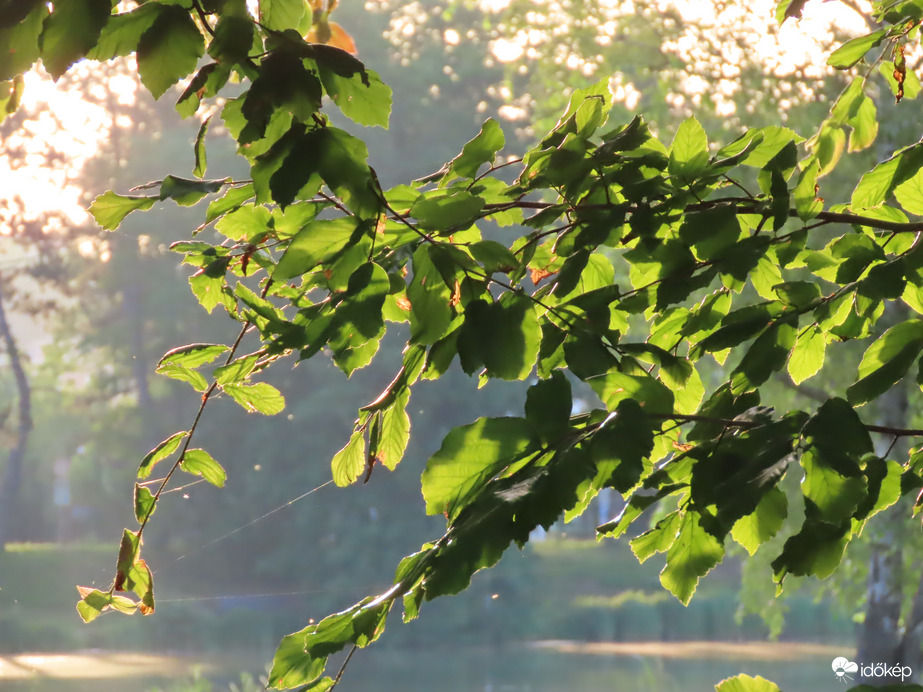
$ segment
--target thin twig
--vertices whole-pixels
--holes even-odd
[[[358,648],[358,644],[354,644],[349,652],[347,656],[336,675],[332,684],[328,690],[332,690],[340,681],[353,655]]]

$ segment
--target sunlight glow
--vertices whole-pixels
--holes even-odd
[[[19,125],[4,138],[0,159],[0,185],[4,192],[0,205],[0,234],[7,235],[27,224],[41,223],[45,232],[83,225],[90,220],[85,208],[84,191],[79,179],[87,163],[99,154],[111,132],[115,117],[110,110],[110,105],[128,106],[135,102],[139,89],[138,81],[125,73],[104,74],[95,63],[85,62],[76,66],[57,85],[42,69],[34,69],[24,75],[25,86]]]

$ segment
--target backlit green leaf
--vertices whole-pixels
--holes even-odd
[[[96,43],[99,38],[101,30],[108,20],[112,6],[110,0],[60,0],[54,3],[52,14],[46,19],[41,38],[41,51],[43,63],[48,72],[56,79],[63,75],[73,63],[83,57]]]
[[[858,374],[859,379],[847,389],[848,399],[854,405],[865,403],[881,395],[906,375],[923,348],[923,320],[911,319],[898,324],[888,330],[868,347],[859,365]]]
[[[474,178],[482,165],[493,162],[497,153],[505,146],[505,139],[502,129],[494,119],[490,118],[484,122],[478,135],[464,145],[461,153],[449,162],[448,169],[441,179],[441,185],[446,185],[453,177]]]
[[[273,275],[275,281],[284,281],[315,269],[344,250],[356,231],[357,227],[355,220],[347,217],[334,219],[318,220],[306,224],[294,237],[276,266]]]
[[[588,382],[595,392],[603,401],[609,411],[614,411],[622,400],[631,398],[638,402],[645,412],[654,413],[672,413],[674,396],[672,392],[662,383],[650,375],[631,375],[616,371],[611,371],[601,376],[590,378]]]
[[[405,387],[396,397],[394,403],[381,413],[381,431],[377,457],[388,469],[394,470],[402,458],[410,438],[411,421],[406,411],[406,407],[410,397],[410,389]]]
[[[195,177],[200,179],[204,177],[207,167],[207,155],[205,143],[205,138],[208,131],[208,127],[212,116],[210,114],[201,124],[194,143],[195,163],[193,173]]]
[[[97,43],[87,53],[88,59],[103,61],[119,57],[127,56],[136,51],[141,37],[150,27],[165,7],[161,4],[148,2],[127,12],[123,12],[113,15],[102,30]]]
[[[670,160],[669,169],[671,174],[678,176],[685,181],[690,181],[704,171],[707,166],[709,158],[707,137],[705,131],[695,118],[688,118],[679,125],[670,150]]]
[[[172,435],[161,442],[144,457],[139,467],[137,478],[142,480],[150,476],[153,466],[158,462],[166,458],[178,449],[180,444],[189,432],[181,431]]]
[[[812,326],[799,333],[797,340],[788,361],[788,372],[795,384],[800,384],[814,375],[820,370],[824,363],[826,344],[825,339],[819,327]]]
[[[183,460],[181,464],[181,468],[190,474],[203,477],[206,481],[218,487],[223,487],[227,478],[227,474],[223,468],[208,452],[203,449],[192,449],[186,451]]]
[[[533,426],[523,418],[480,418],[474,423],[453,429],[445,438],[440,449],[429,459],[422,477],[422,489],[428,514],[445,514],[452,521],[480,490],[482,485],[504,467],[532,450],[536,441]]]
[[[89,211],[99,225],[108,231],[117,229],[121,222],[130,212],[138,210],[145,211],[152,207],[157,198],[149,196],[129,196],[119,195],[111,190],[97,197],[91,205]]]
[[[537,357],[541,340],[541,330],[536,312],[532,303],[525,300],[517,300],[504,303],[489,303],[479,299],[469,304],[466,309],[464,324],[458,338],[458,350],[463,369],[471,375],[483,366],[489,376],[509,380],[523,379],[531,373]]]
[[[266,415],[276,415],[285,409],[285,400],[279,390],[267,383],[263,382],[249,385],[233,384],[222,385],[222,390],[249,412],[256,412]]]
[[[411,215],[417,218],[421,227],[430,230],[436,230],[447,231],[454,228],[461,229],[471,224],[478,216],[485,204],[484,200],[466,191],[462,190],[448,194],[441,192],[419,199],[413,205],[410,211]]]
[[[139,74],[142,82],[155,98],[159,98],[172,86],[195,70],[197,62],[204,55],[204,40],[198,28],[187,10],[175,5],[168,5],[163,8],[149,28],[143,33],[139,41],[136,54]]]
[[[163,180],[160,187],[160,199],[172,199],[181,206],[192,206],[202,199],[205,195],[219,191],[227,183],[227,179],[217,180],[207,180],[189,179],[168,175]]]
[[[359,124],[369,126],[379,126],[387,129],[392,105],[392,92],[375,71],[368,69],[358,60],[344,51],[330,46],[314,45],[314,56],[321,81],[327,94],[347,117]]]
[[[760,501],[754,512],[741,518],[734,524],[731,534],[735,541],[745,548],[750,555],[754,555],[760,546],[774,536],[781,529],[788,514],[788,505],[785,493],[777,487],[769,489]]]
[[[307,3],[302,0],[259,0],[258,6],[260,22],[270,30],[281,31],[298,27],[305,12]]]
[[[666,565],[660,576],[661,583],[686,606],[696,589],[699,579],[720,562],[724,555],[724,548],[721,542],[709,533],[700,525],[698,512],[687,511],[682,520],[677,537],[667,552]]]
[[[828,57],[827,64],[838,69],[847,69],[852,67],[862,59],[868,51],[878,45],[887,33],[887,29],[880,29],[867,35],[852,39],[843,44]]]
[[[331,464],[333,481],[339,486],[345,486],[354,482],[364,471],[368,462],[366,452],[366,439],[363,431],[359,430],[352,434],[347,444],[334,455]]]
[[[901,150],[863,175],[853,193],[851,200],[851,207],[859,214],[861,209],[874,207],[886,201],[896,187],[916,176],[923,164],[923,144],[917,143]]]
[[[896,199],[903,209],[912,214],[919,216],[923,216],[923,171],[918,171],[914,175],[894,188],[894,194]]]
[[[741,674],[730,678],[726,679],[717,684],[715,688],[716,692],[781,692],[780,688],[774,683],[759,676],[754,677],[745,674]]]
[[[157,373],[169,378],[188,383],[196,390],[202,392],[208,387],[208,383],[204,376],[197,371],[187,367],[170,362],[166,362],[158,366],[156,370]]]
[[[49,13],[49,8],[46,2],[36,2],[26,16],[10,26],[0,29],[0,45],[5,46],[0,52],[0,79],[9,80],[29,70],[30,66],[39,58],[39,38],[42,31],[43,23]],[[26,3],[16,3],[25,9]]]
[[[156,504],[154,497],[150,490],[145,486],[140,485],[136,483],[135,486],[134,500],[135,514],[137,520],[140,524],[153,514]]]

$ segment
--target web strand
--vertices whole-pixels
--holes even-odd
[[[177,561],[203,550],[257,523],[307,497],[333,483],[333,480],[329,480],[324,483],[278,506],[264,514],[186,553],[177,557]]]

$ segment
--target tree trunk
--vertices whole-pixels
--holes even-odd
[[[16,441],[8,456],[7,463],[0,489],[0,548],[15,537],[22,481],[22,469],[29,434],[32,428],[31,405],[31,390],[13,334],[7,320],[3,303],[2,286],[0,284],[0,332],[15,380],[18,394],[18,417]]]

